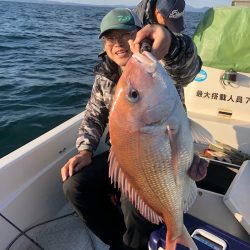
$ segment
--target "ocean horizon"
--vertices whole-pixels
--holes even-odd
[[[106,7],[111,8],[124,7],[131,8],[131,9],[136,7],[136,5],[129,5],[115,4],[111,5],[99,4],[89,4],[79,3],[67,2],[63,2],[54,0],[2,0],[0,1],[11,2],[19,2],[30,3],[47,4],[64,5],[81,6],[100,7]],[[193,6],[186,4],[185,9],[186,12],[204,12],[208,9],[211,7],[207,7],[197,8]]]
[[[0,158],[48,131],[77,114],[83,111],[90,95],[94,78],[93,67],[99,62],[98,55],[102,50],[102,43],[98,38],[100,23],[103,17],[113,7],[97,7],[82,5],[31,3],[26,2],[0,1],[0,54],[1,58],[0,79]],[[203,13],[186,12],[185,17],[186,28],[185,33],[192,37]]]

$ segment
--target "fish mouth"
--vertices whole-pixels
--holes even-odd
[[[142,64],[146,67],[144,67],[147,73],[153,76],[157,71],[157,61],[153,56],[153,55],[145,51],[144,50],[143,54],[138,53],[134,53],[132,56],[135,60],[141,64]]]

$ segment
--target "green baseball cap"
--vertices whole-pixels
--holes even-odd
[[[106,31],[111,30],[122,30],[131,31],[137,28],[141,28],[142,24],[135,12],[134,12],[127,8],[115,8],[106,14],[102,20],[100,27],[100,33],[99,38],[101,38]]]

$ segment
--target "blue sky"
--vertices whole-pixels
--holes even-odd
[[[139,0],[58,0],[56,1],[65,2],[81,3],[85,4],[112,5],[122,4],[123,5],[135,5],[139,3],[141,1]],[[186,0],[186,4],[188,4],[194,7],[199,8],[206,6],[209,7],[225,5],[229,5],[231,4],[231,0]]]

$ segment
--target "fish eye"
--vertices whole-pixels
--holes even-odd
[[[128,94],[128,97],[129,101],[133,102],[133,103],[138,101],[139,97],[139,94],[137,90],[133,88],[131,89],[130,90]]]

